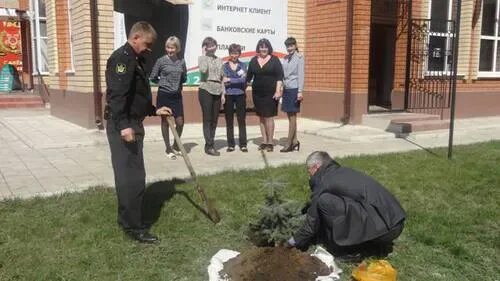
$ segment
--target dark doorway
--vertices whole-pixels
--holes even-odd
[[[379,24],[372,24],[371,29],[370,52],[369,81],[369,105],[373,108],[373,106],[390,109],[391,105],[391,93],[393,88],[394,76],[395,38],[396,40],[396,27],[391,25]]]
[[[370,50],[369,73],[369,95],[368,110],[372,112],[375,111],[383,111],[391,109],[391,94],[393,89],[394,79],[395,50],[397,26],[396,17],[396,1],[380,0],[372,0],[372,7],[371,29],[370,38]]]

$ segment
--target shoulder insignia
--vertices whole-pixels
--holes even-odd
[[[116,70],[115,70],[117,74],[125,74],[127,71],[127,67],[126,65],[122,63],[118,63],[116,66]]]

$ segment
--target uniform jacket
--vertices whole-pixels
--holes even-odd
[[[379,183],[371,177],[361,172],[346,167],[342,167],[335,162],[320,168],[310,180],[310,186],[312,192],[310,206],[307,210],[306,221],[294,237],[298,248],[307,248],[318,236],[321,229],[320,216],[318,210],[318,202],[322,194],[329,193],[337,196],[343,199],[345,203],[345,214],[336,216],[332,224],[334,228],[328,231],[333,237],[326,238],[340,246],[348,246],[360,244],[382,236],[405,219],[405,213],[397,199]]]
[[[128,128],[138,129],[136,127],[147,115],[154,115],[155,109],[152,103],[152,96],[147,73],[143,69],[143,63],[141,58],[135,54],[131,46],[127,43],[112,53],[107,62],[106,73],[106,85],[107,83],[106,98],[110,114],[110,118],[118,124],[118,130]]]

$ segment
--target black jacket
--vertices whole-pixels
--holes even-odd
[[[114,51],[107,61],[106,74],[106,82],[107,86],[106,95],[106,99],[110,113],[110,119],[117,122],[119,131],[126,128],[134,128],[138,121],[142,121],[146,116],[154,115],[156,110],[152,103],[152,96],[148,78],[149,76],[144,70],[140,57],[136,55],[130,45],[127,43],[115,51]]]
[[[339,166],[335,161],[325,166],[320,168],[311,179],[310,184],[312,192],[310,206],[307,211],[306,220],[304,224],[294,236],[298,248],[307,248],[317,238],[325,224],[320,222],[320,217],[318,209],[318,203],[323,193],[330,193],[343,199],[345,203],[345,215],[335,216],[335,220],[329,223],[334,226],[326,233],[331,233],[332,237],[326,237],[337,245],[342,246],[351,246],[375,239],[385,234],[405,219],[405,212],[395,197],[373,178],[361,172],[345,167]]]

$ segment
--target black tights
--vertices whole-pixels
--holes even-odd
[[[161,120],[161,128],[162,134],[166,148],[167,153],[172,151],[172,147],[170,146],[169,129],[169,125],[166,119],[166,117],[162,117]],[[184,118],[183,116],[179,116],[175,118],[175,123],[176,127],[175,128],[179,137],[181,137],[183,129],[184,123]],[[175,147],[178,151],[179,150],[178,145],[174,140],[174,149]]]

